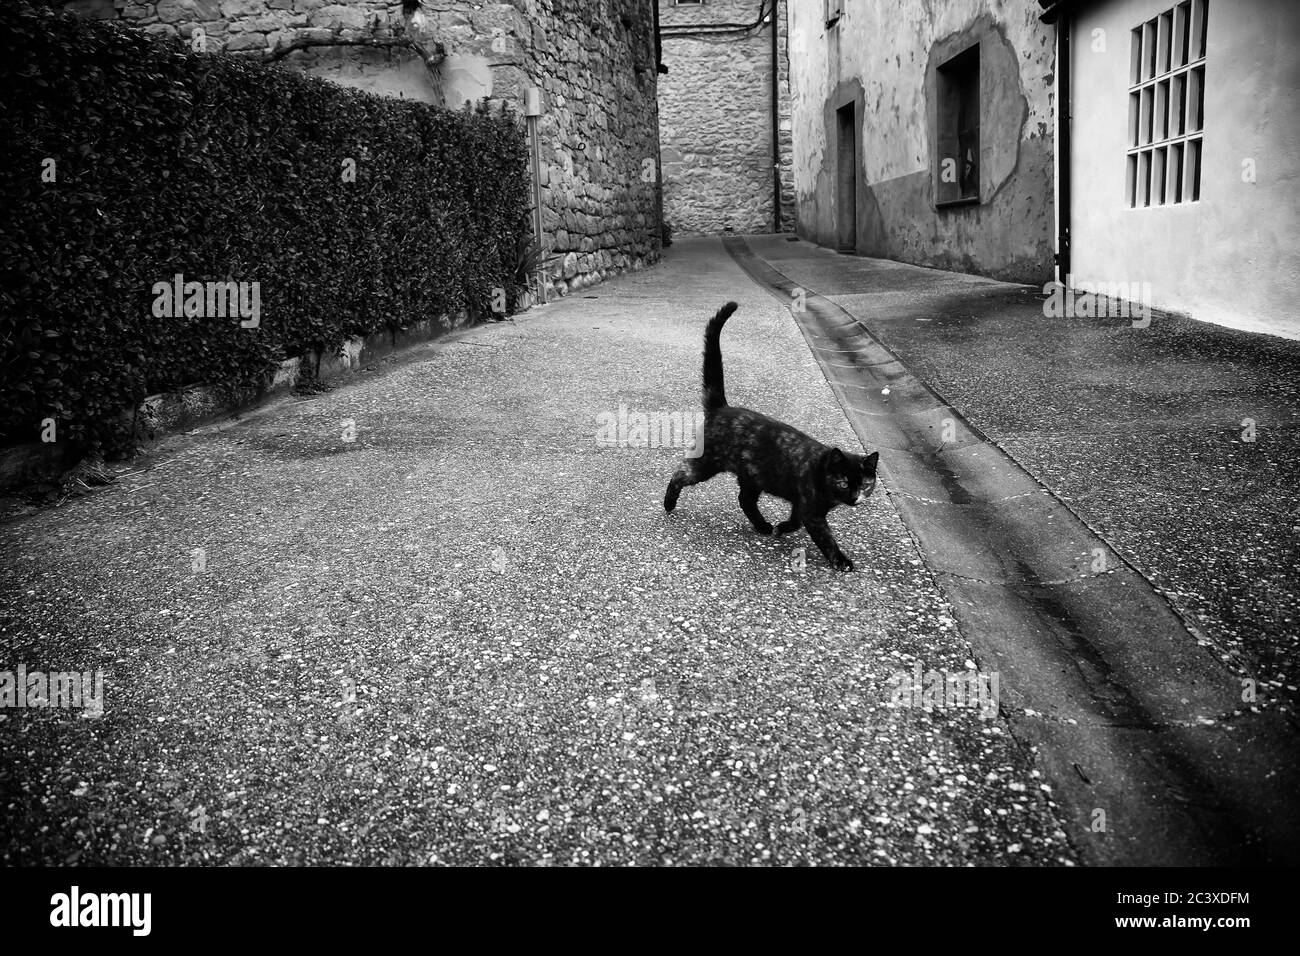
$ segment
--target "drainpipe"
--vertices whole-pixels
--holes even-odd
[[[542,255],[544,251],[541,185],[540,150],[540,137],[539,120],[542,112],[541,105],[541,89],[532,86],[525,91],[525,114],[531,149],[531,161],[533,204],[533,234],[538,246],[538,267],[537,280],[542,304],[549,302],[549,282],[546,277],[546,270]]]
[[[771,51],[771,113],[773,168],[774,212],[774,233],[782,233],[780,165],[779,124],[778,100],[779,96],[778,49],[778,11],[780,0],[771,0],[772,6],[770,17],[772,30]]]
[[[1058,249],[1056,257],[1059,281],[1064,284],[1071,273],[1071,139],[1072,117],[1071,74],[1071,29],[1072,13],[1067,9],[1060,13],[1057,28],[1058,100],[1057,106],[1058,184]]]
[[[654,95],[655,111],[655,163],[656,169],[655,192],[655,203],[661,254],[664,247],[664,231],[665,221],[663,207],[664,189],[662,163],[662,145],[660,140],[658,86],[658,77],[669,73],[667,66],[663,63],[662,36],[660,21],[659,0],[650,0],[653,13],[654,50],[655,70],[654,77],[655,91]]]
[[[662,49],[662,34],[660,22],[659,0],[652,0],[654,40],[654,55],[656,66],[656,74],[668,74],[668,69],[663,62]]]

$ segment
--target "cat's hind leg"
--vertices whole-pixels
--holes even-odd
[[[782,535],[795,531],[802,527],[802,519],[800,513],[799,505],[796,503],[791,506],[790,517],[786,520],[779,523],[775,529],[775,534]]]
[[[687,459],[678,468],[670,481],[666,491],[663,504],[666,512],[670,513],[675,509],[682,487],[700,483],[708,480],[717,474],[717,470],[697,459]]]
[[[761,491],[757,485],[742,484],[739,496],[740,506],[757,532],[766,535],[772,532],[772,526],[765,518],[757,506]]]

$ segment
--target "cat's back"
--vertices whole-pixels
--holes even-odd
[[[780,456],[787,459],[799,459],[823,449],[821,443],[793,426],[765,414],[741,407],[728,406],[715,411],[706,422],[706,450],[710,449],[724,459],[733,459],[738,456],[765,458],[772,452],[785,453]]]
[[[727,406],[715,411],[712,417],[729,427],[762,432],[774,437],[781,435],[811,442],[817,441],[802,431],[787,423],[755,410],[736,406]]]

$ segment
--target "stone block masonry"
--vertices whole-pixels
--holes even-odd
[[[671,0],[659,0],[664,60],[669,73],[659,78],[660,135],[663,154],[665,219],[677,236],[773,232],[776,221],[773,168],[772,71],[772,0],[719,0],[706,4],[676,4]],[[777,53],[777,140],[780,153],[780,202],[782,230],[793,229],[795,210],[792,157],[785,0],[776,3]]]
[[[514,0],[508,3],[473,3],[462,0],[335,0],[157,0],[73,0],[67,8],[87,17],[122,19],[141,29],[191,38],[201,29],[208,50],[234,52],[276,62],[376,94],[406,98],[455,109],[481,100],[522,113],[527,89],[541,90],[543,111],[539,123],[543,240],[550,294],[565,295],[614,274],[650,265],[660,256],[659,136],[653,10],[648,0]]]
[[[538,122],[542,161],[543,225],[549,254],[556,257],[552,270],[553,288],[561,294],[583,288],[611,274],[643,267],[659,258],[661,245],[659,142],[653,8],[642,0],[528,0],[530,36],[521,37],[522,70],[542,89],[543,113]]]

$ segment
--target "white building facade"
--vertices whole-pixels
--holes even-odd
[[[1300,252],[1296,241],[1300,210],[1300,5],[1292,0],[1102,0],[1066,4],[1057,27],[1068,31],[1071,126],[1068,138],[1068,265],[1078,289],[1135,280],[1148,283],[1153,307],[1232,327],[1300,338]]]

